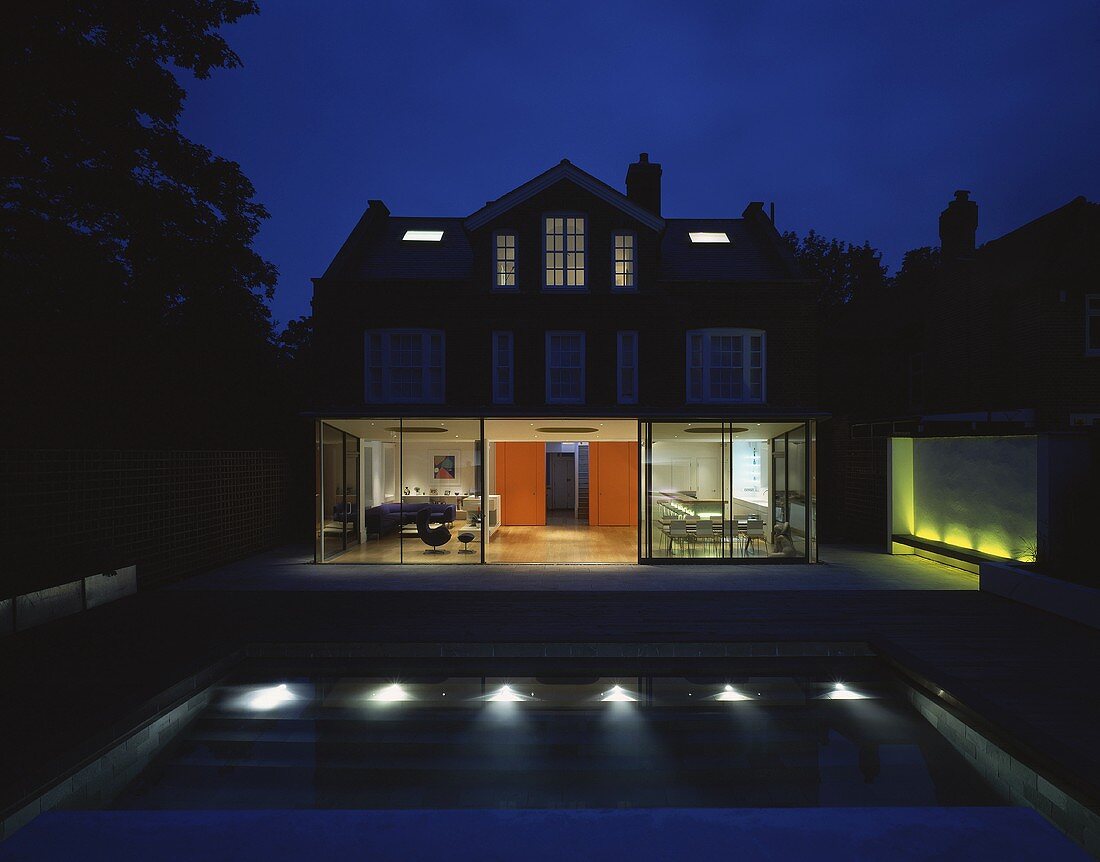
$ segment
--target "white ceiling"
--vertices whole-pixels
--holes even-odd
[[[524,418],[520,419],[485,419],[485,431],[488,441],[544,441],[565,442],[588,441],[636,441],[638,434],[638,422],[633,419]],[[398,440],[398,428],[403,429],[405,441],[477,440],[480,436],[480,422],[476,419],[326,419],[325,423],[366,440]],[[717,429],[712,433],[697,433],[687,430],[694,427],[721,428],[721,421],[710,421],[653,423],[653,442],[722,442],[723,436]],[[802,422],[758,422],[734,420],[734,427],[747,429],[732,436],[734,440],[767,440],[802,426]]]

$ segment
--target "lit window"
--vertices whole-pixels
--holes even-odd
[[[546,332],[546,403],[559,404],[584,404],[584,383],[585,337],[583,332]]]
[[[724,243],[728,244],[730,241],[728,235],[724,232],[689,232],[689,237],[692,243]]]
[[[765,358],[764,332],[758,330],[732,329],[691,330],[687,335],[687,390],[689,402],[763,402]]]
[[[494,288],[504,290],[516,288],[516,234],[509,232],[500,232],[495,235],[494,256]]]
[[[1100,355],[1100,294],[1091,294],[1086,296],[1086,355]]]
[[[370,403],[442,403],[444,399],[444,333],[434,330],[383,330],[368,332],[366,336],[366,400]]]
[[[635,274],[636,252],[636,239],[634,233],[622,232],[617,232],[613,235],[614,253],[614,290],[631,290],[636,288]]]
[[[619,404],[633,404],[638,402],[638,336],[637,332],[620,331],[617,337],[617,396]]]
[[[585,218],[581,216],[545,216],[544,221],[544,244],[545,252],[544,284],[547,289],[584,289],[586,285],[585,270]]]
[[[493,332],[492,340],[493,403],[500,404],[513,403],[514,374],[513,336],[512,332]]]
[[[406,230],[402,241],[431,242],[440,242],[443,236],[443,231],[439,230]]]

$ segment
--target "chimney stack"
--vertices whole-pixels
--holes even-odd
[[[638,161],[629,165],[626,178],[627,197],[636,204],[658,216],[661,216],[661,181],[662,169],[660,164],[649,162],[648,153],[641,153]]]
[[[941,252],[945,259],[965,257],[970,257],[974,254],[976,230],[978,222],[978,206],[976,202],[969,200],[969,190],[956,190],[954,199],[939,216],[939,229]]]

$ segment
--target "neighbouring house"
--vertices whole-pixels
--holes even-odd
[[[314,289],[313,310],[319,372],[316,407],[316,560],[366,563],[760,561],[816,560],[816,426],[825,411],[818,385],[816,286],[801,271],[761,203],[750,203],[737,218],[671,218],[661,211],[662,168],[644,154],[627,169],[625,194],[565,160],[467,215],[398,216],[374,199]]]
[[[824,350],[829,405],[835,412],[828,443],[830,469],[822,484],[835,504],[822,533],[881,538],[897,553],[920,553],[973,569],[986,560],[1038,561],[1041,568],[1064,577],[1084,577],[1091,529],[1097,516],[1097,439],[1100,423],[1100,206],[1081,197],[976,249],[977,206],[966,191],[958,191],[939,218],[940,248],[925,257],[923,271],[878,296],[843,309],[826,331]]]

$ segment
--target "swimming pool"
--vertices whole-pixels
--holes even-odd
[[[898,693],[892,681],[880,675],[841,679],[812,676],[675,676],[433,675],[394,672],[369,676],[242,678],[221,685],[196,720],[105,807],[120,809],[252,809],[685,808],[856,806],[992,806],[1005,802]]]

